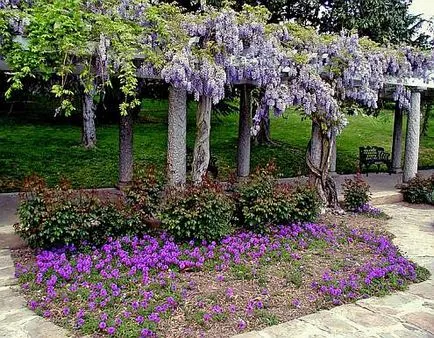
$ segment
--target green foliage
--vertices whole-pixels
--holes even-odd
[[[360,174],[354,175],[354,179],[346,179],[343,185],[342,184],[343,189],[344,199],[344,209],[351,211],[355,211],[370,201],[370,187],[368,183],[363,180]]]
[[[47,248],[69,244],[79,244],[84,241],[94,244],[102,244],[110,237],[116,237],[129,234],[136,234],[144,231],[142,224],[137,217],[130,212],[121,201],[113,202],[103,201],[90,193],[73,191],[67,183],[61,182],[59,186],[53,189],[47,188],[44,181],[35,175],[26,179],[21,203],[18,211],[20,222],[15,225],[16,232],[33,248]]]
[[[127,190],[126,195],[127,202],[135,212],[139,213],[143,221],[144,220],[150,217],[155,217],[162,199],[162,192],[164,185],[163,179],[157,175],[155,167],[150,167],[148,168],[139,168],[136,172],[131,187]]]
[[[182,240],[190,239],[201,240],[217,240],[232,232],[232,227],[231,223],[233,216],[234,208],[234,204],[231,198],[226,195],[221,186],[206,179],[201,185],[189,185],[183,191],[176,190],[170,191],[162,207],[160,214],[160,218],[165,229],[176,238]]]
[[[292,209],[290,215],[290,219],[293,221],[298,221],[303,222],[314,221],[319,215],[322,203],[316,191],[315,187],[308,185],[298,185],[292,195]]]
[[[403,194],[404,200],[410,203],[419,204],[434,204],[434,174],[427,178],[424,178],[418,175],[412,179],[406,184],[401,187],[401,191]]]
[[[283,224],[296,221],[312,221],[318,216],[321,204],[315,189],[312,187],[299,185],[295,188],[285,184],[277,184],[274,175],[276,169],[274,164],[268,164],[264,169],[258,168],[247,181],[243,182],[236,187],[237,212],[240,225],[259,232],[264,232],[268,230],[271,225]]]

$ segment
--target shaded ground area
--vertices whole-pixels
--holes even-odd
[[[0,191],[18,191],[23,178],[35,172],[45,177],[51,186],[56,184],[62,176],[70,180],[75,188],[91,188],[112,187],[117,183],[118,139],[118,128],[116,124],[107,124],[97,119],[97,149],[87,150],[80,146],[81,127],[68,119],[53,118],[50,113],[30,115],[26,112],[15,112],[10,115],[0,114]],[[252,150],[252,168],[274,159],[283,177],[292,177],[306,174],[305,155],[310,136],[311,126],[310,120],[302,120],[298,112],[288,111],[282,118],[271,117],[271,137],[274,144],[262,145],[253,145]],[[393,114],[387,110],[381,112],[378,117],[356,116],[349,116],[349,124],[337,139],[338,161],[337,172],[342,174],[356,172],[358,165],[358,147],[370,145],[383,146],[390,153],[392,145]],[[167,100],[145,100],[141,114],[134,125],[134,160],[143,166],[154,165],[160,170],[164,171],[166,158],[167,140]],[[213,114],[211,134],[211,150],[219,168],[219,174],[223,179],[235,171],[238,124],[238,113],[233,113],[226,116]],[[419,168],[434,167],[434,119],[431,119],[428,134],[421,139]],[[189,148],[193,149],[195,134],[195,103],[191,102],[189,107],[187,140]]]

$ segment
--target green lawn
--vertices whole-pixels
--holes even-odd
[[[62,176],[70,179],[75,187],[104,187],[113,186],[117,180],[118,140],[118,125],[97,125],[98,148],[94,150],[86,150],[80,146],[80,126],[67,122],[44,122],[36,118],[13,114],[9,117],[4,114],[0,116],[0,191],[17,190],[23,177],[32,173],[42,174],[52,186]],[[283,176],[293,176],[305,173],[304,156],[310,133],[310,122],[301,120],[296,112],[291,111],[281,118],[273,118],[271,130],[272,138],[275,144],[264,146],[254,146],[252,150],[252,166],[263,164],[274,158]],[[392,142],[393,115],[388,111],[383,111],[378,118],[361,116],[349,117],[350,123],[338,139],[338,159],[337,170],[341,173],[350,173],[355,171],[357,167],[358,146],[373,145],[383,146],[390,151]],[[134,153],[136,161],[145,165],[153,164],[163,170],[165,166],[167,131],[166,119],[167,101],[144,100],[142,113],[134,128]],[[214,117],[212,127],[211,146],[213,155],[217,158],[220,171],[224,177],[234,170],[236,158],[236,143],[238,122],[236,113],[225,117]],[[434,167],[434,121],[430,122],[429,135],[421,139],[420,167]],[[194,140],[194,119],[195,103],[190,103],[189,110],[188,145],[193,148]]]

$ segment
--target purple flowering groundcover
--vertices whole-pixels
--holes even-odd
[[[130,237],[111,239],[100,248],[89,246],[78,248],[72,246],[34,253],[28,249],[15,252],[16,272],[30,309],[79,335],[127,337],[222,337],[279,323],[322,309],[375,295],[381,295],[404,288],[410,283],[427,278],[427,272],[404,257],[386,234],[380,231],[382,221],[358,217],[347,217],[340,225],[308,223],[280,226],[263,235],[250,232],[240,232],[225,238],[219,242],[177,243],[165,233],[156,236]],[[372,226],[352,226],[352,222],[364,222]],[[373,229],[372,221],[377,223]]]

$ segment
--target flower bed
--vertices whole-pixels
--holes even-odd
[[[186,336],[224,337],[241,332],[261,328],[304,315],[319,309],[405,288],[408,284],[426,277],[426,272],[402,256],[386,235],[372,230],[372,220],[357,215],[341,219],[346,223],[339,225],[309,223],[275,227],[271,233],[262,235],[249,232],[241,232],[225,238],[220,243],[210,242],[177,244],[166,233],[154,238],[148,234],[141,238],[129,237],[109,241],[100,248],[87,246],[78,250],[72,246],[50,251],[42,251],[22,265],[17,264],[17,274],[30,309],[81,335],[111,335],[119,337]],[[370,228],[352,226],[351,222],[368,224]],[[21,262],[26,252],[16,252]]]

